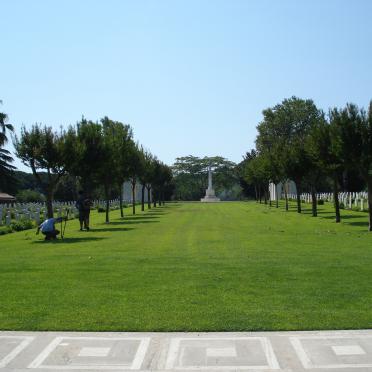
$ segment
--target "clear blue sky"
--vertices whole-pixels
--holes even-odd
[[[350,101],[366,107],[372,97],[372,0],[252,1],[216,0],[98,1],[75,1],[2,0],[0,4],[1,21],[0,30],[0,97],[3,101],[2,107],[18,130],[22,123],[28,126],[36,122],[56,126],[73,124],[83,116],[95,120],[105,115],[132,125],[136,138],[162,160],[170,165],[178,155],[221,155],[238,162],[246,151],[253,147],[258,123],[263,109],[293,95],[314,99],[319,107],[341,106]]]

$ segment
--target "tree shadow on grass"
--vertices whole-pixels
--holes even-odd
[[[141,219],[135,220],[137,219],[127,220],[123,219],[122,221],[114,221],[109,223],[109,225],[121,225],[138,224],[153,223],[157,223],[160,221],[156,220],[145,220]]]
[[[157,220],[161,217],[155,216],[137,216],[139,217],[133,216],[129,216],[127,217],[123,217],[118,220],[120,221],[110,221],[107,225],[103,223],[101,226],[106,226],[131,225],[137,225],[145,223],[149,223],[160,222]]]
[[[158,218],[161,218],[157,216],[145,215],[134,215],[129,216],[125,216],[119,219],[124,222],[124,221],[139,220],[160,219]]]
[[[366,214],[365,216],[356,214],[357,215],[351,214],[349,214],[343,215],[341,211],[341,218],[346,219],[352,219],[359,218],[363,218],[369,216]]]
[[[319,216],[320,215],[333,215],[336,213],[333,211],[329,211],[319,210],[319,208],[317,212]]]
[[[364,216],[357,215],[353,215],[347,214],[348,215],[343,215],[341,211],[341,221],[345,220],[354,219],[360,219],[364,217]],[[333,214],[325,216],[320,216],[320,218],[327,219],[335,219],[335,215],[333,212]]]
[[[302,209],[302,212],[301,213],[305,215],[312,215],[312,209]]]
[[[86,242],[99,241],[107,238],[102,237],[92,237],[89,236],[85,237],[78,237],[74,238],[70,237],[66,237],[62,239],[60,238],[56,240],[52,240],[48,241],[44,240],[35,240],[30,243],[32,244],[53,244],[51,245],[69,243],[67,244],[74,243],[79,243]]]
[[[164,206],[159,207],[161,208],[177,208],[182,206],[181,203],[169,203]]]
[[[367,221],[360,221],[356,222],[345,222],[346,225],[354,226],[367,227],[369,226],[369,222]]]
[[[134,230],[134,228],[128,227],[129,228],[123,227],[109,227],[112,223],[110,223],[106,225],[108,227],[103,228],[94,228],[89,231],[94,232],[122,232],[127,231]]]
[[[350,211],[347,211],[348,214],[343,214],[344,209],[340,211],[341,215],[341,223],[351,226],[368,227],[369,223],[368,220],[367,215],[365,216],[363,215],[350,213]],[[335,212],[330,212],[326,211],[328,212],[323,212],[319,213],[319,218],[324,219],[331,220],[335,220]],[[352,221],[356,219],[359,219],[359,221]]]
[[[151,216],[156,215],[162,215],[170,213],[169,211],[163,210],[155,210],[157,211],[150,210],[152,211],[148,211],[147,214],[147,215]]]

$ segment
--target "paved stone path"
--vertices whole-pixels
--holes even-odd
[[[0,371],[81,371],[135,370],[140,371],[244,371],[335,371],[372,371],[372,330],[357,331],[305,332],[231,333],[119,333],[43,332],[0,332]]]

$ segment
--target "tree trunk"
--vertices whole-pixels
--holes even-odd
[[[257,203],[258,201],[258,194],[257,185],[254,186],[255,190],[255,197]]]
[[[266,187],[266,192],[268,196],[269,204],[270,207],[272,207],[272,200],[270,191],[269,187]]]
[[[335,222],[338,223],[341,221],[340,210],[338,194],[338,179],[337,174],[334,175],[333,184],[334,203],[335,210],[335,214],[336,214],[335,218]]]
[[[106,199],[106,209],[105,214],[106,212],[105,217],[105,223],[109,223],[109,208],[110,210],[109,200],[107,196]]]
[[[312,215],[313,217],[317,217],[317,197],[316,192],[314,187],[312,185],[311,189],[312,205]]]
[[[46,199],[47,215],[48,218],[53,218],[53,193],[52,191],[48,191],[46,195]]]
[[[278,189],[277,184],[275,184],[275,190],[276,204],[276,208],[279,208],[279,204]]]
[[[119,197],[120,208],[121,218],[125,217],[124,216],[123,205],[122,188],[120,188],[120,192]]]
[[[136,213],[136,204],[135,193],[135,189],[136,183],[134,182],[132,182],[132,214],[135,215]]]
[[[301,203],[301,183],[300,181],[296,181],[296,190],[297,206],[297,212],[300,213],[302,212]]]
[[[148,209],[151,209],[151,188],[149,187],[147,187],[147,194],[148,202],[147,200]]]
[[[40,187],[44,192],[46,199],[47,217],[50,218],[54,218],[53,209],[54,189],[56,184],[52,182],[52,177],[50,171],[50,169],[48,169],[48,179],[49,183],[46,187],[44,185],[39,174],[36,171],[34,160],[30,160],[30,166],[32,170],[32,172],[38,183]],[[58,179],[57,182],[58,184]]]
[[[105,191],[106,205],[106,217],[105,222],[108,223],[109,223],[109,212],[110,208],[109,201],[109,189],[106,185],[105,187]]]
[[[141,200],[141,211],[144,211],[145,209],[145,186],[143,183],[142,187]]]
[[[372,231],[372,177],[370,176],[369,175],[367,183],[368,191],[368,204],[369,212],[368,210],[369,216],[369,231]]]
[[[284,185],[285,201],[285,208],[287,212],[289,209],[288,197],[287,188],[287,183],[286,181]]]
[[[265,187],[263,193],[264,191],[264,204],[267,204],[268,203],[267,196],[267,191]]]
[[[261,187],[260,185],[258,189],[259,198],[259,202],[261,205],[262,201],[261,188]]]

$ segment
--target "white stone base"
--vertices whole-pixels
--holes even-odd
[[[206,203],[215,203],[220,201],[220,199],[216,197],[216,195],[212,187],[208,187],[206,191],[205,189],[205,194],[204,198],[200,199],[201,202]]]
[[[207,191],[206,189],[206,194],[204,198],[201,199],[201,202],[218,202],[221,200],[215,196],[215,192],[213,188],[212,187],[208,187]]]
[[[203,198],[199,201],[204,202],[220,202],[220,199],[214,196],[207,196]]]

